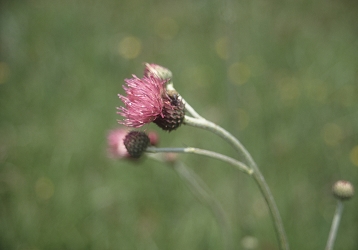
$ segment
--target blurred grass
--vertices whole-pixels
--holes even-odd
[[[137,163],[110,160],[106,156],[106,137],[108,130],[117,127],[115,107],[121,105],[116,95],[122,92],[123,79],[135,74],[142,75],[143,62],[154,62],[173,70],[176,88],[201,114],[227,128],[245,144],[264,173],[276,199],[284,221],[292,249],[324,249],[336,203],[330,194],[331,184],[338,179],[347,179],[357,186],[358,156],[358,4],[354,1],[281,1],[277,0],[229,1],[146,1],[142,0],[124,1],[72,1],[2,1],[0,11],[0,209],[0,249],[222,249],[220,231],[208,210],[197,202],[172,170],[147,158]],[[252,180],[221,163],[204,158],[182,155],[181,159],[194,169],[209,185],[222,203],[232,222],[237,248],[243,248],[242,239],[247,236],[256,237],[259,243],[256,249],[276,249],[277,245],[271,221],[262,199]],[[206,132],[184,126],[168,135],[151,124],[149,128],[160,132],[162,146],[194,146],[212,149],[231,155],[233,151],[227,145]],[[347,203],[336,243],[337,249],[357,249],[357,198]]]

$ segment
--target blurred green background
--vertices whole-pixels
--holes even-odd
[[[109,130],[118,127],[116,109],[121,103],[116,94],[123,93],[123,79],[142,74],[145,62],[160,64],[172,70],[176,89],[200,114],[226,128],[239,138],[251,153],[265,176],[279,207],[292,249],[324,249],[335,208],[335,201],[330,192],[331,186],[337,179],[347,179],[357,186],[358,162],[358,3],[352,0],[283,1],[279,0],[224,1],[196,0],[173,1],[145,0],[118,1],[114,0],[33,0],[29,1],[9,0],[0,2],[0,249],[222,249],[223,245],[218,226],[210,211],[196,200],[174,171],[167,166],[149,159],[144,159],[136,163],[109,159],[106,152],[106,138]],[[253,180],[224,163],[192,155],[180,155],[180,159],[205,180],[228,214],[232,226],[236,249],[277,249],[277,243],[268,210]],[[167,134],[151,124],[145,129],[158,131],[162,147],[192,146],[215,150],[233,156],[234,152],[227,144],[208,132],[185,126]],[[358,249],[358,200],[356,196],[346,204],[336,243],[337,249]]]

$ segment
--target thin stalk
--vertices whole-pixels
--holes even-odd
[[[164,152],[181,153],[188,153],[207,156],[216,159],[226,162],[232,165],[238,169],[239,170],[249,175],[253,175],[253,170],[248,167],[243,163],[239,161],[225,155],[215,152],[207,150],[196,148],[191,147],[183,148],[164,148],[148,147],[145,152],[154,153]]]
[[[234,148],[239,154],[243,156],[253,171],[253,176],[255,180],[258,185],[261,192],[265,199],[271,213],[278,239],[279,243],[280,249],[284,250],[288,250],[289,248],[287,237],[284,228],[283,223],[276,204],[272,194],[267,183],[264,178],[261,172],[250,154],[237,138],[221,127],[205,119],[194,118],[185,116],[184,120],[184,124],[200,128],[205,129],[214,133],[221,137],[234,147]]]
[[[342,215],[344,206],[342,201],[340,200],[338,200],[335,213],[334,216],[327,243],[325,250],[332,250],[333,248],[337,233]]]
[[[246,149],[234,136],[224,129],[216,124],[207,120],[203,118],[194,118],[187,116],[185,116],[183,123],[187,125],[204,129],[212,132],[216,134],[221,137],[234,147],[234,148],[238,153],[244,157],[247,162],[251,165],[256,165],[253,159],[249,153]]]

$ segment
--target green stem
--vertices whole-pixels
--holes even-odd
[[[223,155],[219,153],[207,150],[196,148],[191,147],[183,148],[164,148],[148,147],[145,152],[154,153],[164,152],[181,153],[188,153],[207,156],[213,158],[226,162],[234,166],[239,170],[249,175],[253,175],[253,170],[252,170],[243,163],[239,161],[225,155]]]
[[[212,132],[216,134],[221,137],[234,147],[234,148],[238,153],[244,157],[247,162],[251,165],[256,165],[253,159],[249,153],[243,145],[231,134],[227,131],[221,127],[203,118],[194,118],[187,116],[185,116],[183,123],[187,125],[204,129]]]
[[[184,120],[184,124],[204,129],[212,132],[216,134],[221,137],[234,147],[237,152],[244,157],[247,162],[253,171],[253,176],[255,180],[258,185],[261,192],[265,199],[271,213],[277,235],[279,243],[280,249],[284,250],[288,250],[289,248],[287,237],[284,228],[283,223],[276,204],[272,194],[267,183],[258,167],[249,153],[243,145],[231,134],[227,131],[221,127],[203,118],[194,118],[185,116]]]
[[[329,235],[327,243],[325,250],[332,250],[333,248],[337,233],[342,215],[344,206],[342,201],[338,200],[335,213]]]

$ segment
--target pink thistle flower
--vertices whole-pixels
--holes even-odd
[[[153,122],[163,129],[169,132],[178,128],[183,123],[185,114],[184,105],[178,93],[174,90],[166,90],[166,83],[170,84],[171,76],[171,72],[167,69],[161,66],[154,64],[146,64],[144,75],[141,79],[134,75],[132,79],[124,79],[127,86],[123,86],[127,96],[118,95],[123,102],[125,107],[119,107],[117,113],[125,118],[122,120],[118,121],[120,124],[131,127],[140,127],[148,123]]]
[[[124,120],[118,122],[121,124],[132,127],[140,127],[155,120],[159,116],[163,116],[162,111],[164,104],[163,98],[166,94],[164,85],[166,81],[161,79],[157,77],[151,76],[147,77],[145,76],[141,79],[134,75],[132,79],[125,79],[127,86],[123,86],[123,87],[127,95],[128,96],[118,95],[125,105],[125,107],[120,107],[116,109],[120,110],[117,113],[123,116]]]
[[[128,130],[127,129],[117,128],[119,129],[111,130],[109,133],[107,138],[107,142],[108,148],[107,147],[108,156],[111,158],[120,159],[125,158],[129,158],[130,156],[124,144],[124,139],[128,132]]]

